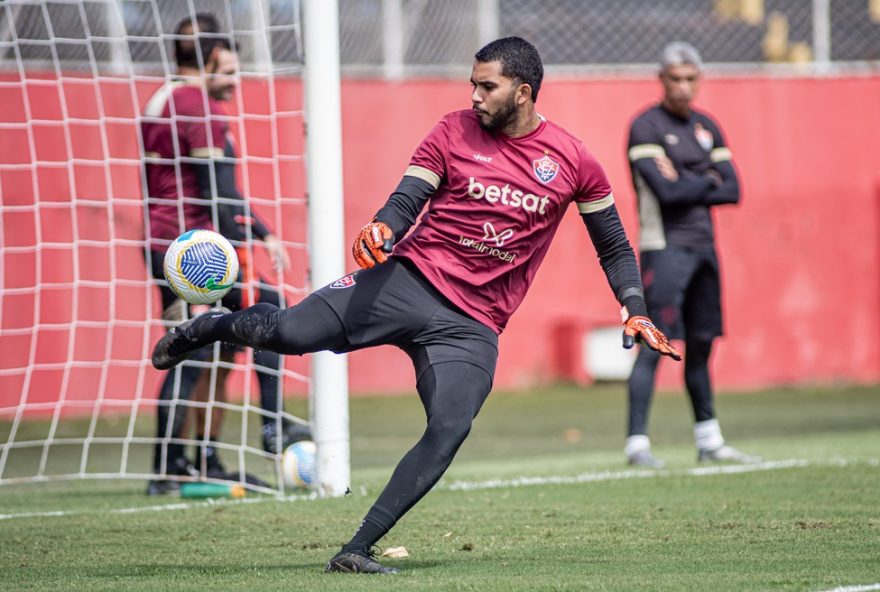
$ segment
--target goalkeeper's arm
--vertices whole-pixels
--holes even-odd
[[[383,207],[376,213],[374,220],[388,225],[393,232],[395,242],[401,240],[407,233],[414,223],[427,202],[436,189],[433,185],[422,179],[414,176],[406,175],[402,179]]]
[[[435,192],[435,187],[423,179],[413,176],[405,175],[386,203],[376,214],[372,221],[359,231],[352,247],[352,253],[355,260],[361,268],[368,269],[387,260],[387,255],[392,252],[394,243],[406,235],[430,197]]]
[[[653,325],[648,318],[641,279],[633,250],[627,238],[615,206],[612,201],[609,206],[597,211],[588,211],[581,214],[610,285],[618,300],[623,306],[624,325],[623,344],[625,348],[631,348],[637,340],[651,349],[680,361],[683,357],[670,345],[662,332]]]
[[[611,205],[600,210],[581,214],[610,286],[618,300],[626,309],[629,316],[647,316],[647,311],[642,284],[634,253],[627,237],[615,205]]]

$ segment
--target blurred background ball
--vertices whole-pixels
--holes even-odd
[[[186,302],[193,304],[210,304],[219,300],[230,291],[238,275],[239,263],[235,250],[231,243],[223,236],[210,230],[197,229],[186,232],[173,241],[166,252],[163,268],[164,274],[173,292]]]
[[[303,440],[292,444],[285,449],[282,456],[282,476],[286,488],[312,488],[315,468],[316,446],[314,442],[309,440]]]

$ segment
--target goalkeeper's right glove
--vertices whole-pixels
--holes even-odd
[[[661,354],[670,356],[677,361],[682,360],[682,355],[674,348],[670,345],[666,336],[645,316],[631,316],[624,322],[623,343],[623,347],[627,349],[632,348],[636,341],[640,341],[653,350]]]
[[[387,224],[377,221],[373,221],[361,229],[357,236],[352,248],[352,253],[355,260],[362,269],[369,269],[388,260],[386,255],[392,252],[394,237],[393,231]]]

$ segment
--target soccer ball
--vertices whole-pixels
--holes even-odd
[[[316,446],[314,442],[309,440],[303,440],[292,444],[285,449],[282,455],[281,463],[282,477],[286,488],[310,488],[313,484],[315,469]]]
[[[186,232],[172,242],[165,255],[163,269],[165,277],[174,293],[189,304],[210,304],[219,300],[231,290],[238,274],[239,264],[235,249],[225,237],[211,230],[197,229]]]

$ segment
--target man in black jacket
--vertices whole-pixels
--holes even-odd
[[[699,461],[723,461],[749,463],[758,460],[725,444],[715,412],[708,363],[714,338],[722,334],[719,268],[714,242],[713,222],[710,209],[717,205],[738,203],[740,198],[739,183],[729,149],[718,124],[708,115],[692,108],[701,75],[701,59],[697,50],[687,43],[673,42],[663,50],[659,78],[665,92],[662,101],[638,115],[630,127],[628,151],[633,183],[638,197],[640,224],[640,262],[648,313],[660,330],[671,339],[684,339],[686,351],[684,375],[694,414],[694,431]],[[662,468],[663,462],[652,455],[647,430],[647,417],[654,389],[655,373],[660,356],[648,348],[642,347],[629,380],[629,425],[625,450],[630,465]]]

